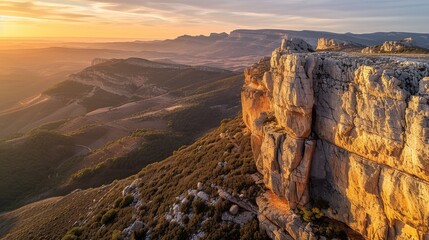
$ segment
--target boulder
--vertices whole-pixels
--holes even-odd
[[[234,205],[231,206],[229,210],[229,213],[233,215],[236,215],[239,211],[239,206],[234,204]]]
[[[197,185],[197,190],[201,191],[202,189],[203,191],[203,184],[200,182],[198,182]]]
[[[299,38],[288,38],[287,36],[282,39],[280,50],[281,51],[289,53],[293,53],[310,52],[314,52],[312,46],[303,40]]]
[[[210,198],[208,194],[203,191],[200,191],[195,195],[206,202],[208,202]]]

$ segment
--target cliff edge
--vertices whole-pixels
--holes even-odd
[[[273,239],[323,239],[325,234],[310,221],[321,218],[345,224],[366,239],[429,239],[429,64],[423,60],[413,61],[396,57],[384,57],[370,58],[352,54],[304,51],[306,43],[296,40],[284,40],[281,47],[275,50],[270,58],[265,58],[245,71],[245,83],[241,95],[244,122],[251,131],[252,150],[258,170],[264,177],[264,183],[269,190],[257,200],[259,207],[259,221]],[[326,204],[322,210],[314,206],[321,202]]]

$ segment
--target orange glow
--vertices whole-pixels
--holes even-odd
[[[226,29],[221,27],[209,29],[202,27],[195,27],[189,28],[181,26],[172,25],[160,26],[140,26],[136,25],[126,26],[116,23],[109,24],[91,23],[73,23],[55,22],[35,21],[33,22],[2,22],[0,28],[0,37],[14,38],[19,37],[47,37],[76,38],[114,38],[123,39],[127,38],[144,39],[160,39],[173,38],[185,34],[199,35],[200,34],[208,34],[212,32],[222,32]],[[231,27],[228,31],[233,29]]]
[[[178,16],[157,10],[145,10],[141,13],[135,13],[136,10],[128,11],[111,9],[118,6],[101,3],[94,3],[86,2],[83,4],[77,4],[82,0],[63,1],[69,4],[55,3],[47,0],[41,1],[2,0],[0,3],[0,38],[18,38],[23,37],[40,38],[51,37],[72,38],[111,38],[158,39],[173,38],[179,35],[188,34],[196,35],[203,34],[208,34],[212,32],[220,32],[233,30],[234,26],[229,26],[225,24],[209,24],[202,22],[186,22],[186,16]]]

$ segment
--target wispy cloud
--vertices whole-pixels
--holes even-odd
[[[392,30],[429,32],[427,25],[429,21],[429,0],[362,0],[358,1],[354,0],[274,0],[222,0],[212,1],[188,0],[84,0],[79,1],[105,3],[114,6],[111,10],[138,12],[142,9],[153,12],[160,16],[171,18],[175,21],[202,23],[225,23],[239,27],[249,27],[258,28],[262,27],[273,28],[316,29],[326,29],[340,31],[354,31],[358,32]]]
[[[22,19],[24,18],[34,20],[42,20],[69,21],[86,20],[90,21],[90,19],[96,18],[96,15],[88,12],[86,13],[81,13],[84,8],[76,6],[45,2],[21,1],[2,0],[0,3],[0,15],[8,17],[20,18]]]
[[[222,30],[227,31],[237,28],[270,28],[293,29],[309,29],[342,32],[405,31],[429,32],[427,25],[429,21],[429,1],[425,0],[344,0],[340,1],[332,0],[222,0],[211,1],[190,0],[0,0],[0,16],[4,16],[3,20],[24,22],[29,21],[45,21],[69,23],[84,22],[88,24],[121,25],[125,28],[132,26],[142,26],[165,29],[181,30],[185,32],[210,31]]]

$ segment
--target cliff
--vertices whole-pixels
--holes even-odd
[[[245,71],[245,83],[241,95],[244,122],[251,131],[252,148],[258,171],[263,175],[267,192],[257,200],[259,207],[259,221],[273,239],[317,239],[318,235],[328,235],[310,219],[325,219],[342,222],[366,239],[429,239],[429,64],[390,57],[369,58],[351,54],[322,52],[316,53],[306,52],[295,45],[306,46],[305,42],[285,40],[280,47],[273,52],[271,57],[262,60]],[[323,209],[313,207],[322,202],[327,206]]]

